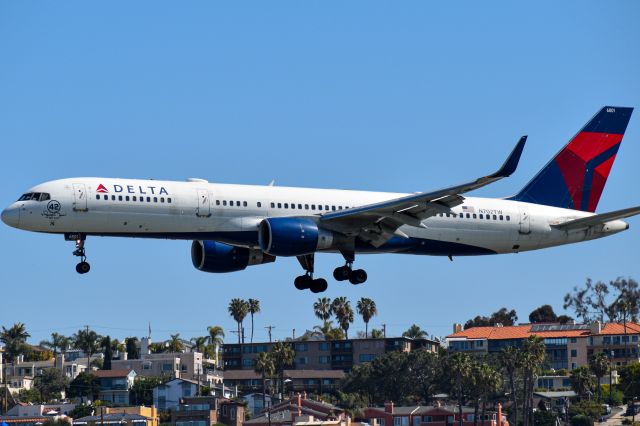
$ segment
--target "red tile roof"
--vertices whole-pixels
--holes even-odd
[[[522,339],[534,335],[544,338],[560,338],[585,337],[593,335],[589,329],[561,330],[536,331],[532,333],[531,328],[536,324],[525,324],[527,325],[509,326],[497,326],[475,327],[448,335],[447,338],[486,339],[491,340],[514,339]],[[602,328],[599,334],[610,335],[624,335],[624,325],[616,323],[607,323]],[[627,334],[640,334],[640,324],[628,322],[626,326],[627,328]]]

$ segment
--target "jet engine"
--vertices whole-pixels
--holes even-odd
[[[276,256],[298,256],[313,253],[318,250],[327,249],[333,246],[336,236],[331,232],[318,227],[318,225],[311,219],[295,217],[281,217],[277,218],[268,218],[263,220],[259,226],[259,245],[264,252]]]
[[[265,253],[261,250],[233,246],[215,241],[193,241],[191,249],[191,254],[192,262],[195,268],[201,271],[215,273],[222,273],[239,271],[243,270],[248,266],[270,263],[275,261],[276,257]]]

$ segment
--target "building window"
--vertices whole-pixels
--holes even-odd
[[[298,352],[304,352],[308,350],[308,344],[304,343],[296,343],[295,347],[295,351]]]
[[[304,365],[307,364],[308,358],[306,357],[301,357],[299,358],[298,359],[298,364]]]
[[[571,351],[571,357],[575,357],[573,358],[577,357],[577,350],[573,349]]]
[[[328,356],[320,356],[319,359],[319,363],[322,364],[329,364],[330,362],[330,357]]]
[[[324,351],[330,350],[329,349],[329,343],[327,342],[321,342],[319,345],[319,350]]]

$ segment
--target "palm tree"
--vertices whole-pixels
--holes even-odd
[[[375,303],[372,299],[363,297],[358,301],[356,306],[358,312],[362,317],[365,324],[365,338],[369,337],[368,336],[368,323],[370,319],[378,313],[377,308]]]
[[[516,388],[516,377],[521,365],[521,353],[515,346],[506,346],[498,355],[498,363],[509,381],[509,391],[512,402],[511,406],[513,407],[513,416],[510,423],[517,424],[518,422],[518,410]]]
[[[94,331],[87,328],[78,330],[71,338],[73,347],[82,350],[87,356],[87,364],[90,365],[92,355],[93,355],[99,351],[99,346],[100,336]]]
[[[587,366],[582,366],[572,370],[571,373],[570,378],[573,390],[582,398],[582,397],[590,392],[594,385],[594,381],[591,372]]]
[[[444,359],[446,375],[444,385],[449,394],[457,400],[459,416],[459,425],[463,426],[462,407],[465,401],[465,398],[470,387],[472,370],[472,363],[469,355],[461,352],[456,352]]]
[[[253,341],[254,329],[254,314],[258,313],[261,311],[260,304],[259,300],[250,298],[247,302],[248,306],[248,312],[250,313],[251,317],[251,345]]]
[[[238,344],[242,344],[244,340],[242,330],[242,323],[248,313],[249,307],[247,302],[243,300],[238,298],[231,299],[228,309],[229,313],[237,323],[238,329]]]
[[[27,338],[31,337],[29,333],[26,331],[26,327],[24,323],[18,322],[8,329],[2,326],[2,330],[0,333],[0,341],[5,343],[5,352],[7,355],[7,362],[13,362],[17,356],[24,352],[24,348]]]
[[[219,366],[218,361],[218,352],[215,347],[221,347],[224,343],[224,339],[225,335],[223,328],[219,326],[208,326],[207,329],[209,334],[208,337],[209,345],[209,349],[215,359],[216,366]]]
[[[314,302],[313,306],[315,315],[325,323],[330,319],[333,314],[333,307],[331,302],[331,298],[323,297]]]
[[[325,340],[339,340],[344,339],[344,333],[341,328],[337,328],[333,327],[333,321],[327,321],[321,326],[314,326],[314,330],[321,332],[324,336]]]
[[[420,328],[417,324],[413,324],[409,329],[402,334],[403,337],[406,337],[414,339],[420,339],[428,337],[428,333]]]
[[[597,388],[600,399],[602,396],[602,392],[600,384],[602,377],[606,375],[609,370],[609,360],[604,352],[599,352],[591,356],[589,360],[589,367],[597,379]]]
[[[535,383],[535,378],[541,371],[545,361],[545,347],[543,339],[537,336],[533,335],[526,339],[523,343],[521,351],[521,356],[523,375],[523,399],[524,403],[523,410],[523,425],[528,426],[533,423],[532,413],[533,407],[533,394]]]
[[[67,337],[56,332],[52,332],[51,335],[51,340],[42,340],[39,345],[52,350],[54,357],[54,367],[57,360],[57,356],[59,348],[62,351],[66,350],[70,343],[71,339]]]
[[[352,309],[349,301],[344,297],[338,297],[333,301],[332,305],[333,311],[340,326],[344,330],[346,339],[348,339],[348,329],[350,325],[354,320],[354,313]]]
[[[292,365],[295,357],[295,352],[291,346],[292,345],[282,342],[278,342],[273,345],[271,352],[271,356],[273,356],[275,371],[279,374],[280,384],[280,390],[284,397],[284,371],[287,367]]]
[[[182,352],[184,346],[181,339],[179,337],[179,333],[175,334],[171,334],[170,337],[169,341],[167,343],[167,349],[168,351],[173,353]]]
[[[371,338],[378,339],[380,339],[384,337],[384,333],[383,330],[379,329],[372,329]]]
[[[204,352],[206,348],[206,344],[208,340],[208,337],[204,336],[198,336],[200,337],[195,337],[189,340],[194,344],[195,351],[203,353]]]
[[[262,380],[263,407],[266,408],[266,381],[267,377],[271,378],[273,375],[275,370],[274,359],[273,355],[267,352],[260,352],[256,358],[256,362],[254,368],[257,373],[261,374]]]
[[[100,346],[103,350],[104,358],[102,369],[107,370],[111,370],[111,362],[113,357],[112,346],[110,336],[104,336],[100,341]]]
[[[474,408],[474,426],[477,426],[478,412],[481,403],[482,405],[482,417],[484,425],[484,415],[486,411],[486,402],[501,389],[502,381],[502,377],[500,373],[495,370],[492,366],[483,361],[473,360],[472,364],[471,381],[469,389]]]

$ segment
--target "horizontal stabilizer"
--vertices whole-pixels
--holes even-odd
[[[584,228],[602,224],[612,221],[629,217],[640,214],[640,206],[633,207],[606,213],[594,215],[582,218],[571,220],[570,221],[558,224],[552,226],[559,229],[566,230]]]

